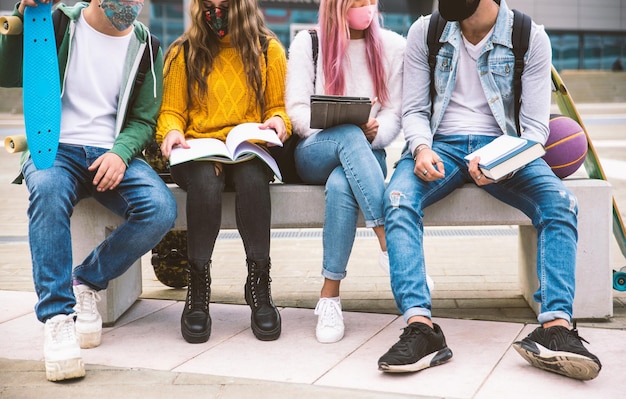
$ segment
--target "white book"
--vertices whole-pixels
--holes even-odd
[[[266,149],[254,142],[259,142],[270,143],[282,147],[282,143],[273,129],[259,129],[260,123],[243,123],[233,128],[228,134],[225,142],[214,138],[205,138],[187,139],[187,143],[191,148],[176,147],[172,149],[169,160],[170,166],[175,165],[185,162],[196,160],[202,160],[215,161],[225,163],[235,163],[245,161],[255,156],[259,157],[262,160],[271,168],[277,178],[282,181],[282,176],[276,162]]]

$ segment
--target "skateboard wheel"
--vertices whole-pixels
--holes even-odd
[[[14,136],[7,136],[4,141],[4,145],[5,149],[8,153],[22,152],[27,150],[27,143],[25,135],[18,135]]]
[[[622,291],[626,291],[626,272],[619,271],[613,271],[613,287],[615,290]],[[624,269],[623,267],[622,270]]]
[[[14,35],[21,34],[23,30],[22,22],[20,18],[16,16],[0,16],[0,34],[7,35]]]

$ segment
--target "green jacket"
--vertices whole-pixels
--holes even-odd
[[[152,50],[158,52],[152,69],[146,73],[145,80],[131,108],[128,103],[131,96],[141,57],[145,48],[149,52],[149,31],[140,21],[134,21],[134,34],[130,42],[126,59],[124,84],[120,88],[114,146],[110,151],[118,155],[128,165],[131,159],[140,155],[147,144],[153,140],[156,122],[162,99],[163,67],[163,54],[161,48]],[[0,35],[0,87],[22,87],[22,50],[23,34],[17,35]],[[74,78],[65,75],[69,57],[71,57],[70,46],[75,30],[75,24],[83,8],[87,7],[89,3],[80,2],[73,6],[68,6],[61,3],[57,7],[71,19],[58,51],[58,55],[61,86],[61,93],[63,93],[65,80]],[[13,14],[23,20],[23,15],[19,13],[16,5]],[[28,151],[22,155],[22,164],[28,157]],[[23,176],[20,175],[13,183],[21,183]]]

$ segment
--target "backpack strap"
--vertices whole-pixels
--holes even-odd
[[[58,9],[55,9],[52,14],[53,25],[55,34],[55,38],[57,53],[67,30],[67,27],[69,23],[69,17]]]
[[[519,11],[514,9],[514,19],[512,35],[512,39],[513,51],[515,59],[513,80],[514,90],[514,96],[515,116],[516,128],[518,136],[521,136],[521,128],[519,116],[521,107],[521,103],[522,83],[521,78],[524,68],[524,58],[529,46],[530,34],[532,23],[531,17]]]
[[[428,54],[428,62],[430,70],[430,84],[431,106],[432,108],[432,101],[434,98],[435,93],[434,72],[436,64],[436,58],[442,46],[440,39],[447,22],[436,9],[432,14],[429,23],[427,36]]]
[[[311,37],[312,45],[312,54],[314,70],[314,86],[315,88],[317,70],[317,66],[319,50],[319,42],[317,32],[317,30],[313,29],[309,29],[308,31]]]
[[[129,103],[129,107],[133,104],[138,94],[141,87],[145,80],[146,75],[150,69],[151,65],[155,61],[158,54],[158,50],[160,46],[160,42],[158,38],[150,33],[150,38],[152,49],[153,60],[150,59],[150,51],[147,45],[144,49],[140,63],[138,69],[137,75],[135,79],[132,93],[130,99]]]

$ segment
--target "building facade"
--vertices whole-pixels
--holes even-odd
[[[550,37],[553,49],[553,63],[558,70],[571,69],[590,69],[609,70],[616,66],[616,61],[623,60],[626,64],[626,0],[506,0],[510,7],[518,9],[528,14],[538,23],[544,25]],[[272,29],[287,49],[293,35],[299,30],[317,24],[317,12],[320,0],[259,0],[268,25]],[[182,34],[189,18],[187,11],[190,0],[146,0],[140,19],[150,27],[151,31],[160,38],[164,49],[176,38]],[[382,13],[384,26],[405,36],[412,22],[421,15],[428,14],[437,6],[437,0],[378,0]],[[17,0],[0,0],[0,15],[10,13]],[[73,3],[77,0],[67,0],[66,3]]]

